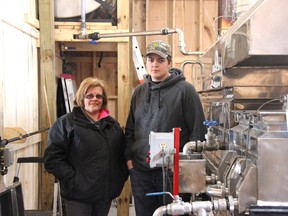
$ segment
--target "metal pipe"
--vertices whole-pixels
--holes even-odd
[[[203,81],[205,77],[205,66],[201,61],[197,61],[188,60],[184,61],[181,65],[181,71],[185,72],[184,71],[184,67],[188,64],[196,64],[200,65],[201,69],[201,73],[202,87],[203,91],[205,88],[205,82]],[[195,83],[197,81],[196,77],[196,74],[193,70],[193,76],[192,78]]]
[[[19,137],[15,137],[8,140],[7,139],[3,139],[3,141],[0,136],[0,146],[3,147],[9,143],[19,140],[21,140],[30,136],[35,135],[39,133],[41,133],[46,131],[50,128],[43,128],[45,129],[41,129],[37,131],[33,132],[18,136]]]
[[[86,35],[86,0],[81,0],[81,33],[82,37],[84,35]]]
[[[225,187],[217,185],[211,185],[207,186],[206,190],[206,194],[211,197],[221,197],[221,198],[225,197],[227,191],[226,191]]]
[[[199,216],[208,216],[207,211],[205,209],[201,208],[202,209],[199,209],[196,215]]]
[[[184,55],[200,55],[205,53],[203,52],[193,51],[189,51],[189,52],[185,50],[184,36],[183,31],[177,28],[173,30],[177,33],[178,33],[178,45],[180,52]]]
[[[194,213],[194,214],[198,212],[201,209],[203,209],[208,212],[211,212],[213,208],[213,204],[209,201],[195,201],[197,202],[193,202],[191,203],[192,207],[192,213]]]
[[[183,155],[189,155],[196,151],[196,142],[194,141],[190,141],[186,143],[183,148]]]
[[[163,29],[155,31],[136,32],[125,32],[111,33],[101,34],[98,32],[96,32],[84,35],[74,35],[74,39],[86,39],[99,40],[102,38],[108,38],[127,37],[138,36],[157,35],[167,35],[171,33],[171,30],[167,29]]]
[[[134,32],[126,32],[112,33],[100,34],[99,32],[95,32],[90,34],[79,34],[73,35],[74,40],[75,39],[87,39],[98,40],[102,38],[108,38],[125,37],[140,36],[159,35],[166,35],[174,33],[178,33],[178,45],[180,52],[184,55],[199,55],[204,54],[204,52],[192,51],[186,51],[185,49],[184,36],[183,31],[177,28],[176,29],[162,28],[164,29],[154,31]]]
[[[167,206],[162,206],[158,208],[157,208],[153,214],[153,216],[160,216],[168,214],[167,213]]]

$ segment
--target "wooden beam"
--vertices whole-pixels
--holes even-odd
[[[39,20],[33,17],[28,14],[24,14],[24,19],[26,23],[32,26],[37,29],[39,29]]]
[[[95,55],[95,58],[93,54],[93,57],[78,57],[80,56],[73,57],[69,57],[69,61],[75,63],[91,63],[95,65],[96,66],[95,62],[96,63],[97,62],[96,57]],[[106,57],[101,60],[101,63],[107,63],[112,64],[110,63],[115,63],[116,66],[118,59],[117,61],[117,57]],[[94,65],[93,68],[95,68]],[[96,55],[96,52],[95,53]]]
[[[118,79],[117,77],[118,82],[117,87],[118,85],[118,115],[117,113],[119,123],[124,127],[125,125],[129,110],[129,106],[132,92],[132,84],[131,80],[132,80],[130,64],[131,66],[131,42],[130,44],[131,38],[125,43],[118,43]],[[131,0],[120,3],[120,1],[117,2],[117,19],[118,21],[117,26],[119,30],[124,30],[128,31],[131,30],[130,27],[129,16],[130,18],[130,4],[134,1]],[[117,215],[122,216],[129,216],[129,207],[131,191],[130,182],[130,178],[125,184],[121,194],[117,199],[118,203],[117,210]]]
[[[130,27],[131,25],[131,31],[138,32],[145,32],[146,30],[146,0],[134,0],[133,3],[132,8],[130,13],[130,17],[132,17]],[[146,50],[146,37],[138,37],[136,38],[141,52],[143,54],[145,54]],[[135,71],[135,73],[133,73],[134,79],[132,80],[137,79],[138,81],[138,78]]]
[[[4,85],[3,87],[4,79],[4,74],[2,71],[0,74],[0,107],[0,138],[3,138],[4,128],[4,118],[3,120],[4,114],[3,115],[4,106],[3,102],[4,100],[4,93],[3,95],[4,89]],[[0,55],[0,70],[3,71],[4,71],[3,53],[1,50]],[[0,47],[3,47],[3,34],[0,34]],[[3,32],[3,26],[4,25],[0,24],[0,32]]]
[[[0,56],[0,72],[1,70],[0,77],[0,99],[1,97],[0,104],[0,138],[3,138],[4,128],[4,118],[3,120],[4,114],[3,115],[4,106],[4,102],[3,100],[4,96],[3,91],[4,93],[4,85],[3,87],[4,79],[4,72],[3,74],[4,68],[4,51],[3,53],[1,49]],[[0,22],[0,33],[1,31],[0,38],[0,47],[3,48],[3,24],[4,23]],[[1,18],[2,20],[2,15]]]
[[[118,43],[118,56],[127,56],[126,58],[118,58],[118,120],[120,124],[124,128],[126,121],[128,115],[130,102],[132,91],[132,81],[131,83],[132,78],[129,59],[132,59],[128,57],[131,56],[131,52],[130,43]],[[124,216],[129,215],[129,203],[131,190],[130,187],[130,180],[128,180],[125,185],[121,194],[118,198],[118,202],[119,206],[117,208],[117,215]]]
[[[121,98],[121,101],[119,101],[118,106],[118,120],[123,127],[125,125],[129,110],[129,102],[131,98],[132,91],[131,84],[131,78],[129,60],[128,56],[132,55],[131,54],[129,43],[119,43],[118,46],[118,56],[127,56],[127,58],[118,58],[118,98]]]
[[[52,123],[56,120],[56,91],[55,68],[55,51],[54,28],[54,0],[39,0],[39,15],[40,37],[40,81],[39,90],[41,99],[40,102],[40,128],[50,127]],[[47,210],[51,209],[52,204],[53,186],[53,177],[46,172],[42,172],[42,184],[45,187],[41,187],[42,191],[41,192],[42,197],[41,204],[43,210]],[[41,153],[43,156],[43,152],[47,143],[47,133],[43,133],[42,142],[42,151]]]
[[[36,39],[39,39],[39,33],[38,29],[34,29],[28,24],[24,22],[18,22],[12,19],[8,19],[2,18],[1,22],[5,23],[10,26],[28,35]]]

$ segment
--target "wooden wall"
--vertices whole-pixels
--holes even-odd
[[[117,52],[113,51],[109,52],[102,51],[98,52],[68,52],[65,54],[67,63],[63,65],[73,65],[75,70],[72,74],[74,75],[76,81],[76,85],[79,86],[82,80],[86,78],[91,76],[93,77],[97,77],[105,82],[107,87],[108,101],[108,108],[110,113],[113,117],[117,118],[117,97],[118,93],[117,86]]]
[[[88,29],[88,33],[95,32],[99,32],[100,34],[113,33],[128,31],[140,32],[160,30],[164,28],[175,29],[180,29],[184,34],[185,50],[188,52],[205,52],[216,40],[216,36],[213,24],[218,12],[218,0],[131,0],[129,5],[130,11],[129,28],[118,28],[108,23],[91,23],[87,22]],[[139,83],[133,63],[126,54],[125,56],[117,55],[117,42],[122,42],[128,39],[121,38],[100,39],[96,45],[90,44],[88,40],[85,41],[73,40],[72,35],[80,31],[79,23],[65,22],[56,22],[55,33],[55,40],[60,43],[66,48],[64,52],[66,57],[66,61],[76,65],[76,69],[75,78],[78,85],[86,76],[98,76],[106,81],[109,87],[109,95],[112,100],[113,106],[110,107],[113,113],[117,106],[117,96],[117,84],[117,75],[118,71],[116,59],[121,59],[131,65],[133,89]],[[184,55],[179,51],[178,44],[179,35],[175,33],[176,34],[151,36],[140,36],[136,37],[142,54],[144,56],[146,44],[153,40],[160,39],[164,40],[170,43],[173,49],[173,67],[180,67],[185,60],[196,60],[200,55]],[[185,68],[185,73],[187,80],[193,83],[192,76],[193,67],[189,66]],[[102,53],[103,57],[102,62],[103,67],[97,67]],[[123,4],[118,0],[118,7]],[[123,13],[118,8],[119,13]],[[120,92],[121,95],[126,92]],[[118,117],[116,112],[114,116]]]
[[[177,29],[183,30],[185,42],[185,50],[188,52],[205,52],[216,40],[216,35],[213,29],[216,26],[213,26],[214,20],[218,15],[218,0],[134,0],[132,5],[133,9],[132,19],[132,28],[136,31],[142,31],[161,30],[162,28]],[[147,43],[153,40],[160,39],[167,41],[171,44],[173,51],[173,66],[180,68],[181,64],[186,60],[197,60],[200,55],[185,55],[181,54],[178,48],[178,34],[172,34],[167,36],[153,36],[139,37],[137,38],[142,54],[145,54],[145,47]],[[185,67],[185,75],[188,81],[193,83],[192,76],[192,71],[193,67]]]
[[[0,94],[1,98],[0,107],[0,135],[2,139],[11,139],[27,133],[39,130],[38,99],[38,65],[39,31],[31,22],[35,21],[36,11],[36,1],[24,1],[16,0],[14,1],[1,1],[0,44],[0,84]],[[12,158],[14,162],[8,169],[8,173],[4,176],[0,176],[1,182],[4,181],[6,187],[13,184],[13,178],[16,173],[16,165],[17,158],[22,157],[39,156],[39,144],[41,137],[39,134],[18,142],[10,143],[5,147],[10,149],[14,154]],[[39,175],[38,164],[26,164],[21,166],[19,177],[22,183],[25,209],[38,208]]]

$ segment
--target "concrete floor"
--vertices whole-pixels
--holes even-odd
[[[116,205],[115,205],[112,203],[108,216],[120,216],[118,215],[117,214],[117,209]],[[129,216],[136,216],[134,205],[135,204],[130,204],[129,209]]]
[[[122,215],[117,215],[117,199],[115,199],[114,201],[113,199],[111,206],[108,216],[120,216]],[[133,196],[129,197],[132,199],[130,200],[131,202],[129,205],[129,216],[136,216],[134,202]]]
[[[38,211],[30,210],[32,211],[27,211],[25,212],[25,216],[51,216],[53,215],[51,211]],[[113,204],[112,203],[108,216],[120,216],[118,215],[117,214],[117,207]],[[136,216],[134,205],[130,205],[129,210],[129,216]]]

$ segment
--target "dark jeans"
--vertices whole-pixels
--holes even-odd
[[[152,216],[155,210],[160,207],[172,203],[172,198],[168,195],[164,195],[164,201],[163,199],[163,195],[153,196],[146,196],[147,193],[159,192],[163,192],[163,174],[162,170],[156,171],[149,173],[140,172],[134,169],[131,169],[130,172],[131,186],[135,204],[136,216]],[[166,192],[172,193],[172,187],[173,175],[172,171],[168,170],[166,177],[165,175]]]
[[[92,203],[86,203],[70,200],[63,200],[65,208],[65,216],[107,216],[109,212],[111,205],[112,200],[108,201],[104,201]]]

